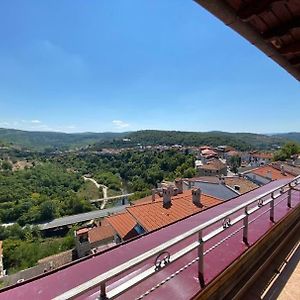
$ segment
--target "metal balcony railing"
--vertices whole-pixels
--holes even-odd
[[[287,206],[291,208],[291,192],[300,182],[300,175],[286,184],[280,186],[261,194],[250,200],[182,234],[110,270],[58,296],[54,299],[58,300],[67,299],[73,299],[90,291],[96,288],[100,288],[100,299],[113,299],[120,295],[161,270],[165,266],[171,264],[192,251],[198,248],[198,272],[200,285],[204,287],[204,258],[205,254],[204,249],[204,244],[239,222],[243,222],[243,242],[248,244],[248,236],[249,216],[263,207],[270,206],[265,213],[269,213],[270,220],[274,223],[274,217],[275,207],[283,201],[286,201]],[[106,287],[107,282],[126,272],[131,270],[156,255],[155,265],[149,268],[113,289],[107,292]],[[171,255],[167,250],[171,247],[179,243],[194,235],[198,235],[198,240]],[[203,232],[219,222],[223,224],[204,235]],[[275,200],[283,194],[287,194],[287,196],[277,201]]]

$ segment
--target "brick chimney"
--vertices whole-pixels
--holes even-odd
[[[171,189],[165,188],[164,187],[162,191],[163,197],[163,206],[165,207],[169,207],[171,204],[171,199],[172,193]]]
[[[175,179],[175,185],[178,190],[178,193],[183,193],[183,180],[179,178]]]
[[[266,177],[272,180],[272,172],[270,171],[268,171],[266,175]]]
[[[156,189],[152,189],[152,202],[156,201],[155,200]]]
[[[201,203],[201,191],[198,187],[197,189],[192,189],[192,200],[195,205],[199,207],[200,207],[204,206]]]
[[[281,172],[284,176],[285,174],[285,169],[283,164],[281,164],[280,168],[281,170]]]

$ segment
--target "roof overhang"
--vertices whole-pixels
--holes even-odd
[[[249,0],[245,1],[239,0],[193,0],[202,6],[234,30],[245,38],[277,63],[300,82],[300,0]]]

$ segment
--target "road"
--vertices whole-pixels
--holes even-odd
[[[102,218],[111,214],[117,213],[126,210],[124,209],[130,205],[121,205],[123,206],[119,206],[106,209],[93,211],[86,213],[85,213],[69,216],[64,217],[52,220],[52,221],[47,223],[39,224],[38,225],[41,230],[45,230],[60,227],[69,225],[88,221],[99,218]]]
[[[106,198],[108,198],[108,187],[102,184],[99,184],[95,179],[84,176],[83,177],[85,181],[90,181],[94,183],[98,189],[101,187],[103,192],[103,200],[100,208],[101,210],[104,209],[107,202]],[[100,201],[95,201],[98,202]]]

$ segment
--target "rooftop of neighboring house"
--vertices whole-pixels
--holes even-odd
[[[277,169],[271,165],[265,165],[267,166],[263,166],[241,173],[252,181],[260,185],[264,185],[271,181],[281,179],[291,178],[295,177],[291,174],[287,172],[282,172],[281,170]]]
[[[258,185],[242,177],[232,176],[234,177],[225,177],[225,183],[226,185],[232,187],[230,188],[236,189],[238,186],[239,188],[237,191],[241,194],[243,194],[255,189],[259,187]]]
[[[134,228],[137,223],[135,219],[131,216],[131,214],[126,211],[106,218],[108,222],[123,240],[127,240],[132,238],[138,235]]]
[[[235,150],[231,150],[227,152],[227,155],[230,156],[240,156],[241,154],[241,153]]]
[[[180,194],[171,197],[171,203],[168,207],[163,205],[163,200],[147,203],[135,205],[127,208],[127,210],[146,231],[151,231],[172,223],[206,209],[210,207],[214,206],[223,202],[223,201],[217,198],[210,196],[201,193],[200,200],[203,206],[197,205],[193,203],[192,192],[191,190],[187,190]]]
[[[218,181],[214,182],[212,182],[197,180],[193,183],[195,188],[200,188],[204,194],[209,195],[213,197],[215,197],[224,201],[226,201],[235,197],[239,195],[238,191],[233,191],[232,189],[221,183],[219,179],[216,177]]]
[[[251,152],[250,155],[255,158],[266,159],[271,159],[273,158],[273,154],[269,152]]]
[[[203,149],[205,150],[201,150],[201,154],[205,156],[216,156],[217,154],[218,153],[211,149]]]
[[[114,233],[114,231],[110,224],[107,220],[106,217],[99,222],[98,226],[91,228],[87,228],[87,227],[79,229],[76,231],[76,235],[80,235],[83,234],[88,233],[88,239],[90,243],[94,243],[99,241],[109,239],[107,238],[113,237]]]
[[[282,167],[284,171],[289,173],[295,176],[296,176],[300,175],[300,167],[295,166],[288,164],[284,162],[276,162],[271,165],[277,169],[282,170]]]
[[[227,167],[226,166],[224,163],[223,163],[218,159],[213,159],[209,161],[205,164],[202,164],[204,165],[198,167],[199,169],[212,170],[220,170]]]
[[[252,173],[263,177],[268,178],[272,180],[275,180],[289,178],[295,177],[293,175],[288,173],[289,172],[282,172],[282,171],[275,168],[270,165],[265,165],[267,166],[262,166],[254,169],[250,171]]]

